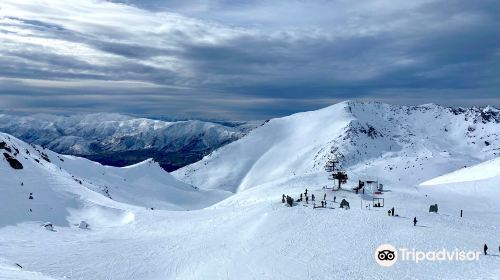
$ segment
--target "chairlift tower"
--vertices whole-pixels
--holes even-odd
[[[333,188],[333,190],[340,190],[341,188],[341,184],[345,184],[347,181],[348,177],[346,173],[344,171],[336,170],[336,164],[338,167],[339,161],[335,159],[331,159],[326,163],[325,167],[325,171],[330,173],[328,179],[331,180],[337,180],[338,184],[338,185],[337,189]]]

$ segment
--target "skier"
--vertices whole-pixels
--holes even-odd
[[[413,220],[414,226],[416,226],[417,222],[417,220],[415,216]]]
[[[326,192],[324,195],[324,199],[322,200],[326,200]]]
[[[391,216],[391,210],[388,210],[388,216]]]
[[[393,208],[395,207],[392,207],[391,212],[392,216],[394,216],[395,209]]]
[[[305,192],[306,197],[307,195],[308,191],[306,187]]]
[[[309,195],[305,195],[306,203],[307,205],[308,203],[309,197],[307,196]]]
[[[311,197],[313,202],[315,201],[315,197],[313,193]]]
[[[303,195],[301,192],[300,197],[300,201],[302,201]]]
[[[320,207],[324,208],[324,201],[321,201],[321,205],[323,205]]]
[[[282,203],[285,203],[285,194],[283,194],[282,197]]]
[[[334,199],[333,201],[335,204],[336,200],[336,196],[334,196]]]
[[[366,193],[365,192],[365,189],[363,187],[362,189],[362,194]]]
[[[483,247],[484,251],[484,255],[487,255],[487,252],[488,248],[486,244],[484,244],[484,249]]]
[[[33,198],[33,193],[30,193],[29,198],[31,201]]]

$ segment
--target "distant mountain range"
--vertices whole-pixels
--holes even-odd
[[[62,154],[81,156],[107,165],[118,166],[124,166],[137,163],[149,158],[154,158],[166,171],[172,171],[189,164],[197,161],[217,148],[241,138],[251,130],[263,123],[262,121],[244,122],[233,122],[227,121],[219,123],[195,120],[169,122],[144,118],[137,118],[119,114],[100,113],[96,114],[76,115],[70,117],[44,114],[39,114],[28,116],[20,116],[0,114],[0,131],[10,134],[32,144],[36,144]]]

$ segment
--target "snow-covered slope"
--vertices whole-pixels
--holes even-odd
[[[260,124],[260,122],[246,122],[221,124],[194,120],[169,122],[144,118],[135,118],[124,115],[99,113],[101,114],[77,115],[67,117],[42,114],[25,117],[0,114],[0,131],[13,135],[29,143],[39,145],[59,153],[83,156],[108,165],[123,166],[139,162],[153,156],[164,168],[171,170],[195,161],[215,149],[240,138],[252,129]]]
[[[8,261],[0,258],[0,275],[1,279],[6,280],[53,280],[56,278],[49,277],[44,275],[40,273],[27,271],[22,268],[19,264]]]
[[[344,102],[321,110],[273,120],[243,138],[216,151],[202,161],[176,172],[176,176],[200,186],[211,187],[212,191],[197,190],[166,175],[150,160],[128,168],[104,167],[86,160],[27,147],[31,155],[19,153],[24,169],[15,171],[5,160],[0,166],[2,176],[0,188],[2,206],[12,210],[0,212],[2,222],[17,214],[18,220],[0,226],[0,258],[8,260],[0,264],[0,279],[14,275],[34,279],[46,277],[80,279],[399,279],[497,279],[500,273],[499,256],[496,250],[500,225],[500,204],[479,205],[484,200],[477,196],[456,196],[441,185],[417,186],[421,182],[497,156],[498,115],[494,109],[448,109],[433,105],[405,107],[371,103]],[[474,261],[423,261],[418,263],[400,260],[392,267],[381,267],[374,260],[375,248],[384,243],[417,251],[456,250],[478,252],[486,242],[490,248],[489,254]],[[210,204],[228,193],[216,189],[230,190],[234,194],[211,206],[195,211],[146,210],[150,202],[164,203],[165,209],[170,209],[171,198],[159,199],[163,193],[156,193],[156,181],[166,182],[166,192],[195,200],[199,191]],[[350,178],[340,192],[322,188],[329,182],[323,167],[332,150],[343,163]],[[55,232],[44,230],[37,221],[47,221],[47,217],[19,217],[37,201],[50,203],[63,211]],[[310,200],[290,208],[280,202],[283,193],[297,198],[306,189],[316,196],[316,207],[325,195],[329,208],[314,208]],[[385,190],[382,194],[357,194],[350,189],[360,179],[379,179]],[[83,230],[71,225],[85,219],[91,224],[91,230]],[[384,198],[384,208],[373,208],[373,197]],[[496,180],[495,171],[473,179]],[[350,203],[350,210],[339,209],[339,202],[344,198]],[[23,146],[21,142],[2,134],[10,145]],[[439,213],[429,213],[429,205],[439,203]],[[13,271],[15,262],[24,266],[23,271]],[[26,199],[32,188],[35,198],[31,202]],[[397,215],[388,217],[387,211],[393,207]],[[493,169],[496,164],[494,160],[484,166]],[[22,187],[19,183],[21,178],[30,179]],[[182,196],[177,190],[185,191],[194,195]],[[416,226],[411,222],[414,216],[419,220]],[[52,162],[45,162],[43,152]],[[44,212],[53,211],[49,205]],[[462,208],[465,216],[458,216]],[[432,194],[429,189],[441,191]]]
[[[205,207],[223,199],[226,195],[219,191],[203,191],[176,180],[156,163],[150,160],[132,166],[121,168],[104,166],[81,158],[60,155],[36,146],[31,146],[9,135],[0,133],[0,150],[2,159],[0,163],[0,205],[2,205],[2,217],[0,225],[13,224],[26,221],[49,221],[60,226],[86,219],[92,224],[115,224],[130,220],[135,210],[149,208],[179,210],[197,209]]]
[[[452,172],[427,181],[420,184],[422,186],[431,186],[448,184],[463,183],[474,183],[478,181],[489,180],[498,180],[498,177],[500,177],[500,157],[472,166],[463,168]],[[497,186],[495,186],[491,189],[500,188]]]
[[[419,190],[437,201],[442,201],[447,202],[451,201],[456,203],[458,200],[462,205],[462,209],[473,209],[492,210],[498,208],[500,196],[500,157],[475,165],[469,167],[465,167],[452,172],[424,182],[419,185]]]
[[[179,179],[204,188],[222,189],[235,192],[271,182],[304,175],[322,172],[327,159],[334,156],[340,160],[344,168],[348,169],[356,180],[371,177],[380,177],[392,185],[402,185],[411,186],[463,166],[478,163],[496,156],[500,153],[500,111],[492,107],[463,109],[459,108],[447,108],[432,104],[412,107],[383,104],[379,103],[346,101],[320,110],[296,114],[287,117],[275,119],[252,131],[245,137],[215,151],[199,162],[185,167],[173,173]]]

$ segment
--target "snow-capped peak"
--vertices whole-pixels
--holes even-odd
[[[247,136],[220,149],[198,162],[174,172],[174,176],[192,184],[207,188],[219,188],[235,192],[292,176],[323,172],[323,167],[329,157],[334,156],[341,158],[343,167],[353,170],[370,166],[375,166],[392,173],[414,170],[413,174],[405,176],[408,185],[415,184],[462,166],[486,160],[499,155],[500,143],[500,127],[497,114],[485,115],[483,111],[478,109],[458,109],[442,107],[437,105],[408,106],[392,105],[374,102],[346,101],[319,110],[295,114],[287,117],[274,119],[254,130]],[[446,160],[451,162],[443,169],[435,167]]]

